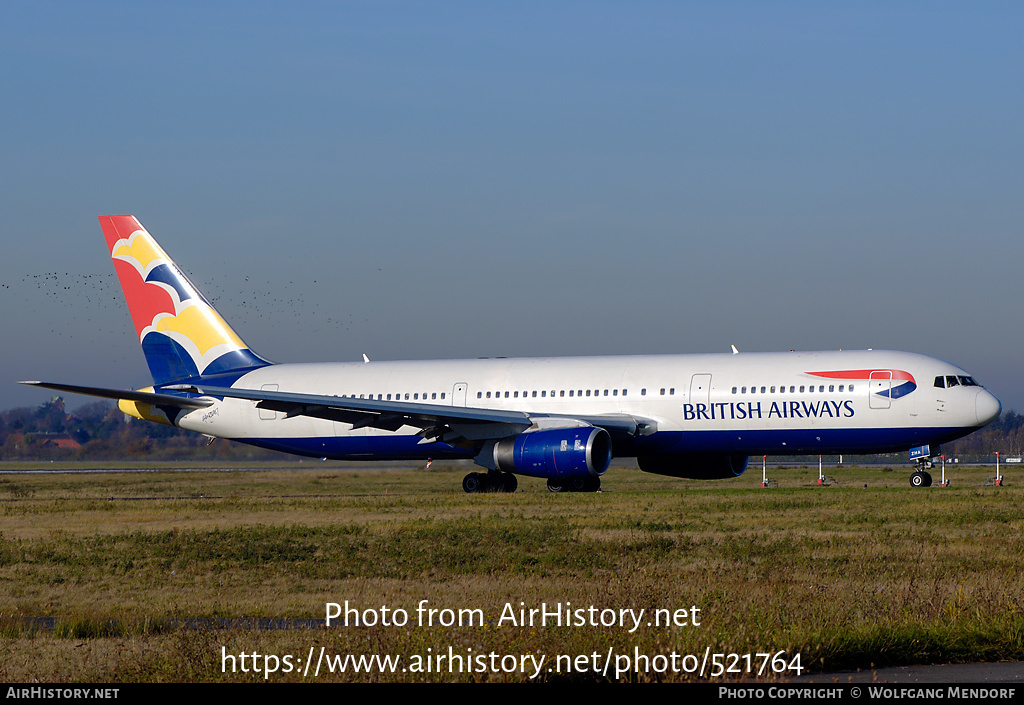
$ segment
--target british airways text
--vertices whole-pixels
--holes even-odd
[[[693,404],[687,403],[682,405],[685,420],[710,420],[766,418],[813,418],[817,417],[848,418],[853,417],[855,413],[852,400],[840,401],[791,401],[771,402],[769,407],[766,402],[719,402],[706,404],[702,403]]]

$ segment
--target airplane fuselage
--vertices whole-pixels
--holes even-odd
[[[535,416],[582,417],[625,415],[651,420],[651,426],[629,437],[614,436],[613,453],[618,457],[668,453],[771,455],[892,452],[956,439],[988,423],[999,410],[998,400],[980,386],[935,387],[934,378],[970,379],[967,371],[936,359],[911,353],[884,351],[836,351],[772,353],[497,359],[271,365],[243,374],[232,387],[483,409],[519,410]],[[425,443],[414,426],[388,431],[304,416],[285,418],[285,413],[260,409],[250,400],[222,399],[209,408],[183,414],[176,423],[184,428],[303,455],[351,460],[473,457],[473,450],[438,442]]]

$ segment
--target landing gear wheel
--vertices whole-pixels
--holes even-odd
[[[516,492],[518,485],[517,477],[511,473],[503,473],[503,484],[502,491],[506,493],[512,493]]]
[[[518,484],[515,474],[496,470],[492,470],[482,476],[484,485],[483,491],[487,492],[506,493],[512,493],[516,491]]]
[[[563,489],[557,491],[563,491],[566,489],[571,492],[594,492],[599,491],[601,486],[600,478],[588,477],[573,477],[566,481],[559,481]],[[549,490],[551,487],[551,481],[549,481]]]
[[[910,484],[914,487],[930,487],[932,484],[932,478],[929,473],[922,471],[915,471],[910,477]]]
[[[464,492],[469,493],[477,493],[485,491],[485,476],[479,473],[475,473],[470,473],[465,476],[462,484]]]
[[[563,492],[567,490],[567,486],[564,481],[549,479],[547,482],[547,487],[550,492]]]

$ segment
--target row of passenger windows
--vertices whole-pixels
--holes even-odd
[[[801,385],[798,387],[795,385],[791,385],[787,388],[789,393],[796,393],[799,388],[799,393],[805,393],[826,392],[826,385]],[[760,386],[760,394],[773,393],[786,393],[787,389],[786,385],[777,386]],[[838,385],[838,392],[854,392],[854,385],[844,385]],[[732,394],[748,394],[748,387],[732,387]],[[754,394],[758,393],[758,386],[750,386],[749,393]],[[827,385],[828,392],[836,392],[836,385]]]
[[[359,394],[358,398],[362,399],[364,398],[382,400],[403,400],[403,393],[385,394],[379,393],[375,395],[371,393],[367,395]],[[428,400],[428,393],[404,393],[404,400]],[[446,392],[438,392],[430,393],[429,400],[436,400],[439,398],[442,400],[446,399]],[[346,397],[356,398],[355,395],[340,395]]]
[[[628,396],[628,389],[594,389],[578,390],[546,390],[477,392],[477,399],[506,398],[586,397],[613,396]],[[358,398],[365,398],[381,400],[446,400],[446,392],[420,393],[410,393],[406,393],[358,395]],[[853,392],[856,387],[852,384],[846,385],[840,384],[837,391],[836,385],[788,385],[788,393],[812,393],[816,391],[820,393],[829,392]],[[971,376],[935,376],[934,386],[938,388],[948,388],[958,386],[980,386]],[[771,386],[763,385],[759,387],[755,386],[732,387],[732,394],[762,394],[787,393],[787,385]],[[675,395],[676,388],[660,388],[660,395]],[[643,388],[640,393],[642,397],[647,395],[647,389]]]
[[[972,377],[966,376],[960,376],[949,375],[945,376],[936,376],[934,384],[935,388],[948,388],[958,386],[980,386]]]
[[[576,390],[552,390],[504,391],[486,392],[478,391],[476,395],[478,399],[505,398],[523,398],[572,397],[628,396],[628,389],[585,389]],[[446,400],[446,392],[420,393],[406,393],[387,394],[359,394],[357,398],[364,398],[382,400]],[[660,388],[660,395],[675,395],[676,388]],[[640,392],[641,396],[647,396],[647,389],[643,388]],[[342,397],[349,396],[355,399],[355,395],[341,395]]]
[[[628,396],[628,389],[606,389],[602,390],[598,389],[576,390],[547,390],[513,391],[477,392],[477,399],[506,398],[520,398],[573,397],[580,397],[621,396]],[[647,390],[642,388],[640,396],[646,396]],[[665,388],[660,392],[665,395]],[[674,394],[674,387],[672,393]]]
[[[603,389],[585,390],[579,389],[575,390],[548,390],[513,391],[477,392],[477,399],[506,398],[520,398],[570,397],[596,397],[621,396],[628,396],[628,389]],[[674,396],[676,388],[660,388],[660,395],[670,395]],[[640,396],[647,396],[647,388],[641,388]]]

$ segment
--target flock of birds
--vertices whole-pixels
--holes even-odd
[[[18,279],[0,283],[0,309],[12,316],[36,321],[38,330],[50,333],[50,344],[72,346],[79,352],[104,356],[115,363],[138,359],[138,346],[116,273],[75,274],[64,272],[46,272],[41,274],[27,274]],[[322,286],[315,279],[304,282],[259,281],[253,276],[224,274],[219,281],[197,283],[198,287],[231,326],[258,351],[262,348],[253,338],[262,338],[272,341],[289,338],[291,333],[310,337],[349,334],[361,323],[353,312],[338,313],[335,298],[310,295]],[[51,322],[45,329],[41,324]]]

